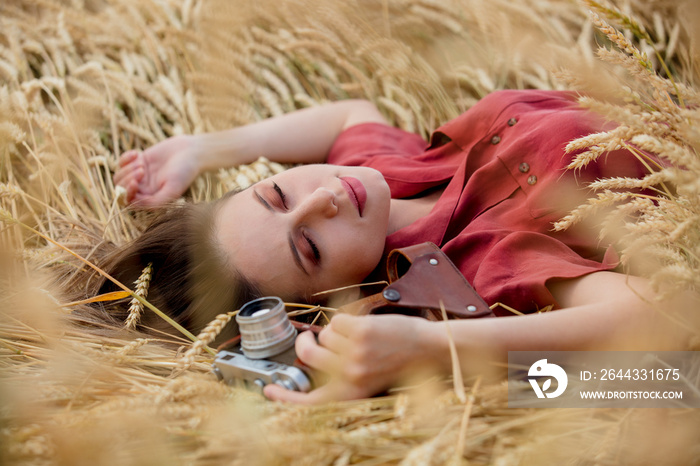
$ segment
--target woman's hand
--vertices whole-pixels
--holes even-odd
[[[310,404],[330,401],[364,398],[377,394],[397,384],[410,370],[423,366],[436,354],[428,347],[429,341],[426,332],[431,323],[423,319],[396,315],[354,316],[339,314],[333,318],[330,324],[319,333],[318,343],[311,332],[302,333],[297,339],[295,348],[298,356],[304,363],[316,370],[327,374],[328,382],[315,390],[305,393],[286,390],[280,386],[271,384],[265,387],[264,394],[273,400]]]
[[[174,136],[143,151],[132,150],[122,154],[119,160],[119,166],[114,176],[115,184],[122,186],[126,189],[126,202],[148,207],[162,205],[181,196],[200,173],[199,150],[196,136]]]

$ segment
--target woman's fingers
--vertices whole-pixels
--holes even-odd
[[[337,354],[346,354],[352,348],[352,342],[346,337],[336,332],[332,326],[327,326],[318,334],[318,342],[324,347],[329,349]]]
[[[117,185],[125,186],[124,178],[132,171],[129,170],[120,168],[114,173],[113,178],[114,184]]]
[[[127,203],[131,202],[138,191],[139,187],[139,181],[135,176],[130,176],[127,178],[122,178],[117,185],[122,187],[126,189],[126,197],[125,199]]]
[[[295,349],[298,357],[307,365],[317,370],[328,373],[335,373],[338,371],[340,364],[339,356],[330,349],[320,345],[316,341],[315,335],[310,330],[299,334],[295,343]]]
[[[138,173],[141,178],[143,176],[144,170],[143,161],[135,155],[129,162],[122,164],[120,158],[120,165],[113,177],[114,183],[118,185],[125,186],[129,183],[129,177]]]
[[[124,187],[126,190],[126,202],[131,203],[141,188],[141,181],[144,175],[143,169],[140,168],[125,174],[119,178],[115,177],[115,184]]]
[[[333,329],[333,331],[342,336],[350,339],[357,336],[358,332],[360,332],[365,324],[368,316],[355,316],[341,313],[334,316],[328,326]]]
[[[129,150],[125,152],[121,155],[119,157],[119,166],[122,167],[130,162],[135,159],[138,155],[140,151],[135,149],[133,150]]]
[[[133,182],[139,183],[143,178],[145,172],[142,167],[134,167],[133,169],[127,170],[121,170],[115,174],[114,179],[115,184],[127,187]]]
[[[331,350],[317,343],[315,335],[310,331],[300,333],[295,343],[295,348],[297,355],[304,364],[315,370],[331,374],[338,373],[340,358]],[[264,394],[269,400],[306,404],[314,404],[334,400],[342,399],[336,383],[331,382],[307,393],[289,390],[274,384],[270,384],[264,387]],[[326,335],[323,340],[329,340]]]
[[[355,316],[348,314],[340,313],[333,317],[332,322],[333,327],[335,330],[343,335],[347,336],[352,333],[357,326],[367,316]]]
[[[369,396],[369,393],[365,393],[359,390],[355,387],[348,385],[331,382],[307,393],[289,390],[275,384],[270,384],[264,387],[263,393],[269,400],[309,405],[323,403],[333,401],[350,400]]]
[[[349,384],[341,380],[333,380],[328,383],[306,393],[287,389],[276,384],[272,384],[266,385],[263,389],[263,394],[269,399],[273,401],[279,401],[309,405],[329,402],[334,401],[355,400],[361,398],[365,398],[374,394],[365,387]]]
[[[126,185],[126,202],[132,202],[134,199],[137,193],[138,189],[138,184],[136,181],[132,181]]]
[[[263,388],[263,394],[269,399],[273,401],[277,401],[309,405],[331,400],[324,392],[323,387],[320,388],[307,393],[288,390],[276,384],[269,384]]]
[[[119,167],[123,167],[127,165],[133,161],[136,160],[140,152],[139,150],[131,150],[124,153],[119,157],[118,164]]]

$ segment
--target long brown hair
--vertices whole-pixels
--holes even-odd
[[[227,260],[216,238],[216,214],[223,203],[235,193],[230,193],[217,201],[197,204],[187,203],[173,206],[157,216],[144,233],[129,244],[109,255],[102,266],[110,275],[129,287],[137,280],[146,266],[152,263],[152,271],[148,294],[148,300],[179,323],[196,334],[218,314],[238,309],[244,302],[259,296],[254,286],[243,278]],[[170,326],[151,311],[145,310],[141,320],[141,330],[155,329],[172,333]],[[105,280],[100,287],[100,293],[118,290],[115,284]],[[116,319],[126,319],[126,309],[108,310]],[[226,336],[235,333],[235,329],[229,329]]]

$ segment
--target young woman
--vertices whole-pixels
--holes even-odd
[[[639,176],[645,172],[633,155],[620,150],[579,172],[564,170],[573,156],[563,153],[567,142],[607,127],[605,122],[577,106],[573,94],[547,91],[502,91],[489,95],[463,115],[439,128],[427,143],[419,137],[389,126],[375,107],[366,101],[344,101],[301,111],[219,133],[171,138],[142,152],[132,151],[123,154],[114,181],[127,189],[127,200],[141,206],[158,206],[179,197],[202,171],[252,162],[262,155],[273,161],[305,163],[210,204],[173,209],[113,261],[113,270],[136,269],[154,261],[154,284],[159,285],[164,307],[196,327],[222,311],[257,295],[276,295],[286,299],[304,299],[316,292],[360,282],[376,269],[384,254],[394,248],[430,241],[437,243],[489,304],[503,303],[529,315],[512,318],[449,321],[463,369],[472,370],[485,359],[503,360],[509,350],[659,349],[684,348],[690,334],[679,334],[669,319],[654,310],[647,300],[653,296],[645,280],[617,273],[615,251],[599,244],[594,231],[582,227],[564,232],[552,232],[552,224],[587,197],[586,182],[602,176]],[[451,371],[446,324],[397,315],[357,316],[337,315],[318,337],[302,333],[296,343],[297,353],[306,364],[330,375],[329,383],[307,394],[268,385],[264,394],[273,399],[307,403],[366,397],[383,391],[423,366]],[[697,307],[695,296],[678,296],[673,306],[681,310]],[[534,312],[552,305],[557,312]]]

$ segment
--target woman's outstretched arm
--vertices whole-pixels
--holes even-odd
[[[553,286],[554,294],[567,308],[551,312],[512,317],[449,321],[450,328],[464,374],[474,375],[496,363],[506,363],[508,351],[548,350],[685,350],[692,336],[700,327],[700,297],[693,293],[678,295],[660,307],[664,314],[644,299],[653,295],[646,280],[610,272],[599,272]],[[266,386],[265,393],[271,399],[304,403],[314,403],[371,396],[397,384],[413,372],[428,368],[445,374],[451,372],[451,360],[445,323],[394,315],[356,317],[339,314],[319,336],[319,344],[309,335],[300,335],[296,349],[301,359],[311,366],[328,373],[330,377],[329,383],[310,393],[288,392],[276,386]],[[680,319],[690,322],[685,328],[676,322]]]
[[[253,162],[263,155],[274,162],[289,163],[319,163],[324,161],[337,136],[345,129],[356,124],[372,122],[387,123],[372,102],[360,100],[347,100],[301,110],[270,119],[220,132],[197,135],[186,135],[170,138],[142,151],[129,151],[120,156],[119,167],[114,176],[115,183],[124,187],[127,192],[127,201],[147,206],[159,205],[179,197],[199,174],[205,171]]]

